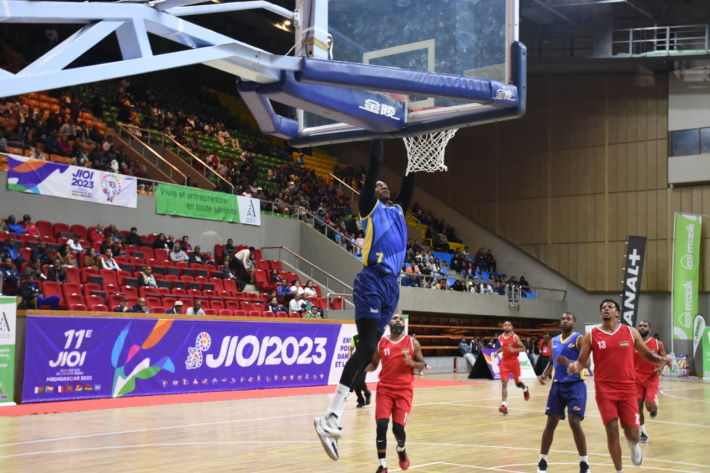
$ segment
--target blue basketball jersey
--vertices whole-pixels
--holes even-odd
[[[583,375],[578,373],[568,375],[566,366],[559,366],[556,361],[558,356],[564,356],[573,362],[579,358],[579,352],[577,348],[577,340],[581,335],[575,332],[570,335],[569,338],[563,340],[561,334],[553,338],[552,343],[552,355],[551,359],[553,363],[554,373],[553,380],[556,382],[566,383],[579,381],[584,379]]]
[[[403,211],[399,205],[389,206],[378,200],[372,212],[361,220],[361,225],[365,235],[362,259],[364,266],[378,266],[390,274],[396,275],[400,273],[405,256],[406,250],[407,230]]]

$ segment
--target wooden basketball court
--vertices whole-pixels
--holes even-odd
[[[375,472],[378,465],[375,450],[374,404],[358,410],[352,398],[343,418],[344,438],[340,443],[341,461],[333,462],[325,455],[313,428],[313,417],[320,415],[329,402],[330,394],[309,395],[122,408],[15,417],[0,417],[0,472],[72,471],[77,472],[309,472]],[[496,410],[500,402],[500,382],[488,381],[472,382],[463,374],[427,374],[422,384],[433,386],[437,380],[441,386],[416,388],[414,408],[407,427],[411,471],[461,473],[481,471],[536,472],[548,386],[531,385],[531,400],[524,403],[520,390],[510,386],[509,415],[503,416]],[[624,471],[710,472],[708,457],[710,426],[710,384],[676,379],[661,380],[660,411],[658,418],[646,420],[651,442],[641,445],[646,455],[642,467],[632,467],[624,441]],[[614,472],[606,447],[605,434],[593,396],[593,382],[588,382],[590,398],[584,423],[592,469],[595,473]],[[560,422],[548,461],[550,472],[577,472],[578,457],[567,424]],[[388,468],[399,472],[391,434],[388,438]]]

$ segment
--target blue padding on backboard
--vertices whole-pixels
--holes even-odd
[[[245,82],[237,81],[237,88],[242,98],[254,117],[261,131],[285,139],[289,139],[298,136],[298,121],[289,119],[276,114],[269,100],[258,95],[256,91],[258,84],[254,82]]]
[[[388,92],[465,100],[502,107],[512,108],[518,105],[517,87],[488,79],[415,71],[390,67],[360,64],[336,61],[303,58],[301,71],[295,74],[296,79],[306,83],[347,87]]]
[[[262,96],[281,103],[317,114],[317,115],[379,133],[397,131],[403,128],[406,122],[406,108],[403,102],[398,101],[387,96],[364,90],[352,90],[336,87],[298,82],[295,78],[293,71],[282,71],[280,81],[276,83],[266,84],[256,88],[256,92]]]

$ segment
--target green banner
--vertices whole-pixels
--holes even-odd
[[[240,223],[240,214],[237,199],[235,195],[187,187],[164,184],[160,184],[155,194],[156,213],[212,220],[235,222]]]
[[[701,217],[697,216],[677,213],[675,217],[674,234],[673,267],[672,305],[673,313],[673,338],[681,340],[692,340],[692,324],[695,316],[698,312],[698,292],[699,278],[701,230]]]
[[[710,379],[710,328],[705,328],[703,336],[701,342],[702,366],[701,370],[696,370],[701,372],[704,379]]]
[[[15,354],[16,324],[16,309],[17,301],[15,297],[0,297],[0,406],[15,405],[14,400]]]

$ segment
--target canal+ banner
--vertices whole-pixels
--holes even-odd
[[[137,208],[137,183],[135,177],[81,167],[11,155],[8,158],[8,189],[23,192],[124,207]]]
[[[26,346],[22,395],[22,402],[41,402],[99,398],[115,398],[136,396],[311,386],[337,384],[348,356],[350,339],[356,332],[355,324],[334,324],[315,321],[274,323],[230,321],[80,317],[52,317],[28,315],[26,322]]]

